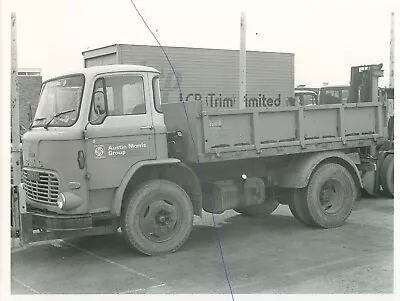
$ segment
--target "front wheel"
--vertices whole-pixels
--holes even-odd
[[[192,229],[193,223],[193,207],[190,199],[186,192],[179,186],[172,182],[164,180],[151,180],[141,185],[131,193],[126,201],[128,202],[124,208],[122,216],[122,231],[125,238],[130,245],[142,253],[148,255],[156,255],[174,252],[178,250],[186,241]]]

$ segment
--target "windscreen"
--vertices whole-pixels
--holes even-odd
[[[48,126],[70,126],[74,124],[78,117],[84,84],[84,75],[75,75],[73,76],[60,78],[46,82],[42,88],[38,106],[32,126],[33,127],[38,127],[43,126],[49,123]]]

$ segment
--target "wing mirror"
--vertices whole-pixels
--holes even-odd
[[[103,91],[96,91],[93,96],[91,119],[90,118],[90,123],[95,125],[103,123],[103,122],[107,115],[106,104],[105,95]]]

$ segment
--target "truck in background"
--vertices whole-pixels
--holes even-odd
[[[318,93],[314,92],[314,91],[302,89],[300,88],[296,88],[295,91],[295,102],[292,104],[295,105],[305,106],[312,105],[317,105],[318,103]]]
[[[393,198],[394,196],[394,88],[379,88],[379,96],[382,102],[387,102],[387,117],[388,139],[385,144],[380,147],[378,153],[377,167],[381,174],[380,177],[380,185],[385,196]]]
[[[362,69],[352,68],[351,73],[351,80],[366,87],[363,93],[356,89],[354,85],[330,86],[321,87],[319,94],[319,104],[329,104],[352,103],[368,102],[372,95],[378,95],[382,102],[386,102],[386,125],[388,129],[388,138],[386,142],[378,147],[377,152],[377,173],[381,173],[379,177],[371,177],[371,181],[375,181],[374,190],[367,189],[366,191],[371,195],[380,195],[381,193],[388,197],[394,198],[394,88],[379,88],[376,84],[371,81],[368,67]]]
[[[184,244],[192,229],[194,215],[201,216],[203,211],[218,214],[231,209],[248,216],[267,218],[280,204],[288,205],[295,218],[307,226],[327,228],[339,227],[346,222],[361,188],[372,190],[381,175],[376,170],[377,149],[387,141],[386,104],[371,92],[369,102],[311,106],[286,106],[238,109],[210,108],[205,101],[187,100],[184,108],[182,102],[161,103],[160,73],[152,67],[118,64],[87,68],[46,81],[43,86],[39,104],[32,127],[23,137],[23,180],[20,199],[22,207],[20,236],[24,242],[52,239],[114,233],[120,228],[128,243],[143,254],[154,255],[176,251]],[[382,66],[373,65],[360,67],[369,72],[371,81],[369,88],[352,81],[352,87],[361,93],[370,88],[375,89],[379,78],[383,75]],[[293,83],[289,80],[281,88],[294,95]]]
[[[372,84],[369,71],[357,68],[352,68],[351,76],[353,81],[365,86],[364,93],[358,93],[360,91],[349,85],[335,86],[324,86],[319,89],[318,100],[318,105],[334,104],[351,103],[368,102],[372,95],[378,95],[382,102],[387,103],[386,112],[387,115],[385,119],[387,123],[388,133],[388,138],[386,142],[378,147],[376,161],[376,173],[380,173],[379,177],[371,176],[370,180],[376,184],[367,186],[374,189],[365,189],[369,195],[373,195],[378,196],[382,194],[387,197],[394,198],[394,88],[376,88],[377,84]],[[296,98],[301,97],[302,93],[313,93],[305,87],[299,87],[296,91]]]
[[[343,85],[341,86],[324,86],[319,89],[319,104],[330,104],[347,103],[349,100],[350,90],[349,92],[350,86],[348,85]]]

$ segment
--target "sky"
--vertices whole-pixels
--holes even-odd
[[[324,81],[330,84],[346,84],[350,81],[350,66],[377,63],[383,63],[386,77],[380,80],[381,87],[387,85],[389,69],[390,13],[394,8],[394,1],[384,0],[310,0],[248,1],[204,0],[200,1],[156,0],[133,0],[153,31],[157,31],[157,36],[163,45],[172,46],[236,49],[240,48],[240,12],[245,10],[247,18],[246,46],[248,50],[287,52],[295,53],[295,85],[321,86]],[[81,51],[116,43],[155,45],[155,41],[142,22],[129,0],[34,0],[13,0],[6,3],[6,11],[13,11],[17,13],[18,57],[19,68],[41,68],[44,79],[66,71],[84,66]]]

